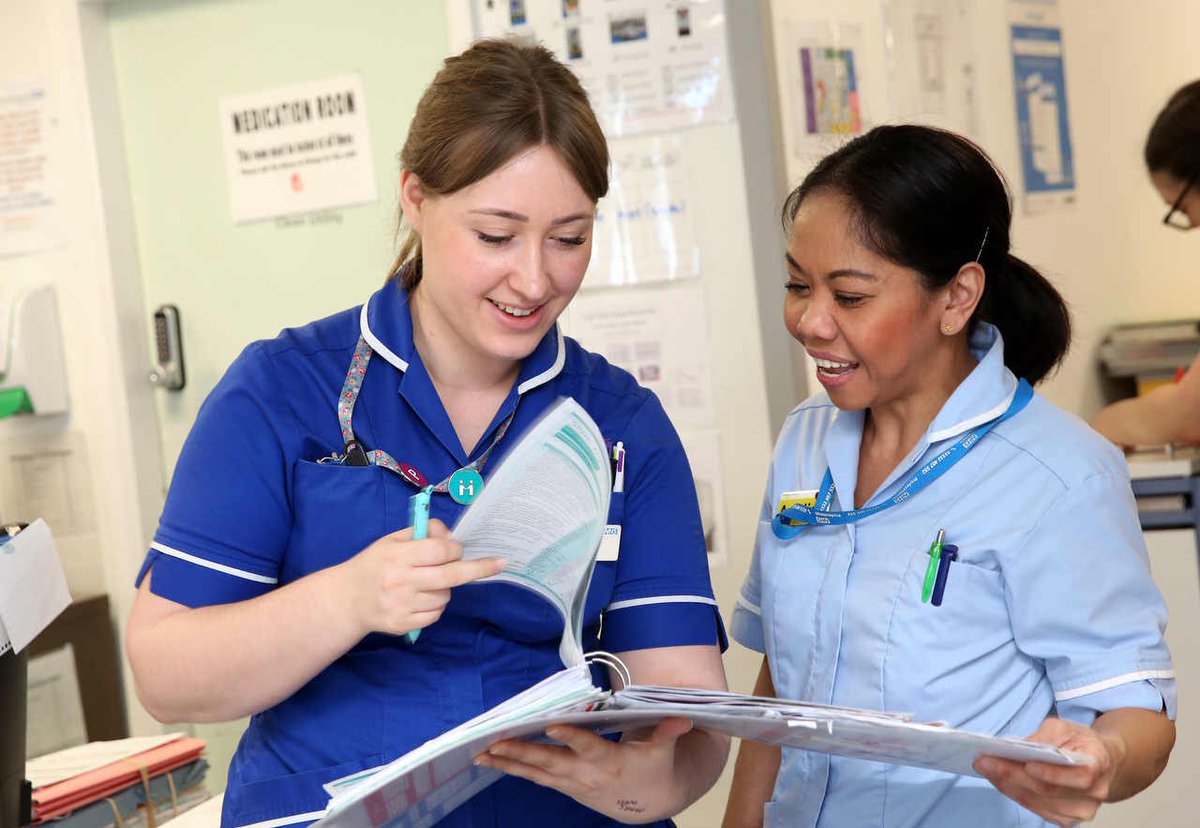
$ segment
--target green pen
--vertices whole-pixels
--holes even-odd
[[[921,597],[922,603],[928,603],[931,598],[944,542],[945,529],[939,528],[935,539],[931,545],[929,552],[929,560],[925,574]]]

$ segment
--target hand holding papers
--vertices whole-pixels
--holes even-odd
[[[452,532],[464,546],[464,558],[503,556],[509,566],[493,578],[525,586],[544,596],[565,618],[560,653],[566,668],[498,706],[424,744],[387,765],[326,784],[331,799],[320,826],[346,828],[427,828],[497,779],[500,772],[472,764],[475,757],[497,741],[514,738],[544,738],[545,729],[552,724],[575,724],[603,733],[650,726],[671,715],[690,719],[696,727],[769,743],[973,775],[972,762],[982,754],[1068,765],[1084,759],[1050,746],[915,723],[905,716],[699,689],[628,685],[614,693],[594,687],[581,647],[582,611],[608,509],[610,474],[604,442],[596,426],[577,403],[565,399],[552,408],[514,447]],[[608,663],[613,657],[598,653],[595,660]]]

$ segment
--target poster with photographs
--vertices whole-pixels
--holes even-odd
[[[471,0],[476,34],[481,37],[511,37],[544,44],[572,68],[587,91],[603,127],[609,138],[672,130],[683,126],[732,120],[734,116],[725,33],[724,0],[475,0]]]

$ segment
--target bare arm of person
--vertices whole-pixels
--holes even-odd
[[[384,536],[343,563],[320,570],[263,595],[239,602],[193,608],[154,594],[150,589],[151,572],[141,583],[127,628],[126,645],[140,701],[161,722],[204,722],[225,721],[262,711],[291,695],[370,632],[400,633],[427,626],[439,618],[453,587],[500,571],[504,562],[493,559],[462,561],[462,549],[440,521],[432,520],[427,539],[412,541],[410,528]]]
[[[763,825],[765,804],[772,796],[781,760],[781,747],[747,740],[743,740],[740,744],[729,798],[724,817],[723,828],[756,828]],[[767,659],[765,654],[754,689],[754,695],[772,697],[776,695]]]
[[[1093,762],[1087,765],[1065,766],[1034,762],[1024,763],[992,757],[981,757],[975,765],[1001,792],[1057,825],[1073,825],[1093,818],[1103,803],[1123,800],[1143,790],[1162,773],[1175,741],[1175,726],[1165,713],[1130,707],[1114,709],[1099,716],[1091,727],[1054,717],[1048,718],[1029,738],[1093,756]]]
[[[717,780],[728,757],[729,737],[694,728],[688,719],[668,718],[655,727],[625,733],[619,743],[605,739],[586,729],[563,725],[549,727],[546,734],[563,743],[559,746],[512,740],[497,743],[477,759],[480,763],[561,791],[594,810],[626,823],[652,822],[677,814],[705,793]],[[653,648],[617,654],[639,683],[725,690],[727,686],[720,650],[714,645]]]
[[[1112,441],[1122,446],[1155,445],[1171,442],[1200,443],[1200,355],[1179,382],[1158,387],[1143,395],[1119,401],[1105,407],[1093,417],[1090,423],[1094,429]]]

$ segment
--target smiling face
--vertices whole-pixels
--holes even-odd
[[[523,151],[488,176],[456,192],[439,196],[425,194],[417,177],[406,171],[401,181],[401,205],[409,225],[422,238],[423,276],[412,297],[415,318],[419,320],[420,345],[426,361],[463,367],[473,372],[511,374],[519,370],[520,361],[530,354],[577,291],[584,276],[590,256],[595,205],[555,151],[543,145]]]
[[[948,356],[953,356],[953,348],[942,326],[949,323],[955,335],[964,329],[969,316],[956,315],[941,294],[927,292],[918,273],[874,253],[862,244],[853,230],[852,215],[843,196],[820,190],[806,197],[795,216],[787,252],[788,281],[784,313],[788,330],[805,348],[818,366],[817,377],[839,408],[852,410],[885,406],[931,393],[944,384]]]

